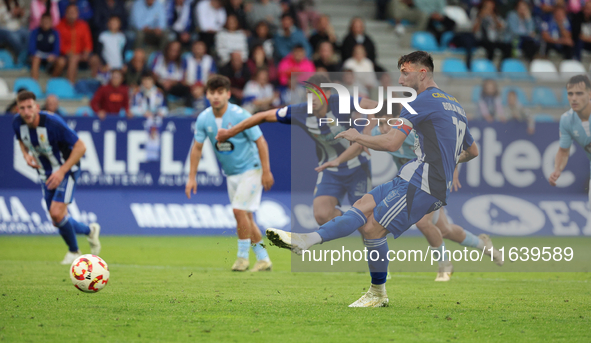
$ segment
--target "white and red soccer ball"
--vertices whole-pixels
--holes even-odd
[[[79,289],[81,292],[94,293],[99,291],[105,287],[109,279],[110,274],[107,263],[103,259],[98,256],[89,254],[85,254],[76,259],[72,264],[70,270],[70,277],[75,287]]]

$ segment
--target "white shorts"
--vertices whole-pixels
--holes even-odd
[[[262,192],[263,188],[262,183],[262,169],[252,169],[240,174],[228,176],[227,181],[228,193],[232,208],[252,212],[258,210],[261,200]]]

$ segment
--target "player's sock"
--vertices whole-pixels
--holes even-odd
[[[78,222],[72,218],[73,217],[68,216],[68,220],[69,222],[72,226],[73,227],[76,234],[80,234],[89,235],[90,231],[90,229],[88,225]]]
[[[264,244],[263,240],[260,241],[252,245],[252,249],[256,256],[257,260],[263,260],[270,261],[268,253],[264,246]]]
[[[351,234],[366,223],[367,219],[363,212],[355,207],[351,207],[351,209],[346,212],[341,216],[335,218],[321,226],[317,232],[322,239],[322,242],[325,242],[340,238],[345,237]]]
[[[242,258],[248,259],[249,257],[249,253],[251,242],[250,238],[248,239],[238,239],[238,250],[237,257]]]
[[[481,249],[484,247],[484,243],[481,239],[470,232],[465,230],[466,238],[460,243],[462,246],[466,246]]]
[[[382,285],[386,283],[389,262],[387,257],[388,249],[387,237],[377,239],[364,239],[364,244],[368,251],[367,255],[371,278],[371,285]],[[377,250],[377,254],[373,252]],[[374,262],[373,259],[377,259]]]
[[[70,221],[67,215],[61,222],[56,225],[58,227],[60,234],[68,246],[70,252],[77,252],[79,249],[77,244],[76,233],[74,228]]]
[[[448,262],[449,260],[449,256],[448,250],[445,249],[445,242],[442,241],[442,244],[438,247],[430,247],[431,250],[434,250],[439,252],[437,262],[440,264],[444,262]]]

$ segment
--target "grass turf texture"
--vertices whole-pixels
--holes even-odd
[[[238,273],[229,271],[236,254],[236,239],[229,237],[102,237],[102,256],[110,265],[111,278],[106,288],[97,294],[85,294],[72,287],[67,267],[58,264],[66,250],[59,237],[31,237],[3,236],[0,241],[0,341],[94,341],[113,342],[151,341],[299,341],[339,342],[344,341],[539,341],[589,342],[591,338],[591,275],[587,273],[456,273],[448,283],[434,283],[435,273],[397,273],[387,284],[391,307],[374,309],[351,309],[346,306],[360,297],[370,282],[368,273],[290,273],[290,252],[273,247],[268,248],[275,267],[272,273]],[[424,239],[410,237],[390,243],[391,249],[399,244],[424,245]],[[80,236],[81,250],[88,252],[87,243]],[[251,266],[255,258],[251,252]]]

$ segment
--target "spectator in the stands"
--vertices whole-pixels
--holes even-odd
[[[17,99],[16,101],[16,97],[6,108],[2,114],[11,115],[18,114]],[[25,88],[20,88],[16,90],[17,96],[22,92],[27,91],[29,90]]]
[[[571,27],[564,8],[560,6],[556,6],[554,10],[552,18],[548,21],[542,23],[541,27],[542,33],[542,38],[543,42],[542,47],[543,54],[547,56],[548,53],[551,49],[561,53],[564,59],[572,59],[574,43],[571,33]]]
[[[162,2],[155,0],[135,0],[130,15],[131,15],[130,20],[131,25],[135,31],[135,45],[139,48],[144,48],[147,44],[155,46],[160,50],[163,49],[167,42],[167,29],[166,12]]]
[[[46,13],[41,17],[40,27],[33,29],[29,38],[29,55],[31,59],[31,77],[35,79],[39,79],[39,70],[42,63],[46,63],[48,71],[49,69],[50,71],[60,54],[60,44],[58,32],[52,28],[52,18],[50,14]]]
[[[403,35],[406,31],[402,21],[403,20],[416,24],[416,29],[420,31],[426,30],[429,19],[429,15],[421,10],[418,6],[414,6],[417,0],[390,0],[389,13],[396,23],[395,28],[395,32],[399,35]]]
[[[230,60],[226,65],[221,68],[220,74],[225,76],[229,78],[231,82],[231,99],[232,103],[239,104],[242,102],[243,94],[243,89],[246,83],[250,80],[251,76],[249,69],[243,61],[241,53],[238,51],[231,53]]]
[[[29,26],[29,30],[32,30],[40,26],[41,24],[42,15],[48,12],[52,21],[52,27],[58,26],[60,19],[60,15],[57,1],[49,0],[33,0],[31,3],[30,11]]]
[[[125,1],[111,0],[95,0],[94,2],[93,10],[94,14],[92,20],[92,28],[99,33],[108,30],[107,24],[110,18],[114,16],[119,18],[122,32],[128,31],[128,14],[125,5]],[[126,35],[127,38],[132,38]]]
[[[299,20],[300,27],[306,36],[310,35],[311,28],[317,27],[317,23],[321,16],[318,12],[315,7],[315,0],[301,0],[297,3],[296,8],[297,16]]]
[[[343,67],[345,69],[352,70],[355,74],[355,78],[357,82],[365,86],[370,91],[377,86],[377,81],[374,64],[367,58],[364,46],[361,44],[357,44],[354,48],[352,57],[345,61],[344,60]]]
[[[274,45],[273,36],[270,34],[269,27],[266,21],[260,21],[255,27],[254,31],[254,35],[250,37],[249,42],[249,49],[251,52],[256,45],[262,45],[266,54],[267,58],[272,59],[274,58]]]
[[[306,38],[301,30],[297,29],[291,16],[284,14],[281,19],[281,28],[275,35],[274,41],[275,45],[275,50],[278,60],[280,60],[287,56],[293,49],[297,45],[302,46],[305,50],[305,55],[310,59],[312,55],[312,50]]]
[[[83,20],[79,19],[78,15],[79,11],[75,4],[72,4],[67,7],[65,17],[61,20],[56,29],[60,37],[60,51],[61,55],[55,64],[53,76],[58,77],[67,66],[66,76],[73,83],[75,83],[79,66],[82,64],[89,64],[94,78],[97,74],[100,61],[95,58],[91,60],[91,54],[93,50],[93,42],[88,24]]]
[[[581,59],[581,53],[583,49],[591,52],[591,1],[587,1],[584,5],[583,9],[578,13],[573,16],[572,23],[572,36],[575,43],[575,58],[579,60]]]
[[[369,97],[369,90],[362,84],[357,81],[354,72],[350,69],[345,68],[341,74],[341,84],[346,87],[352,97],[355,93],[355,89],[357,89],[359,97],[365,98]]]
[[[266,69],[267,73],[268,80],[273,84],[277,84],[278,80],[278,74],[277,69],[273,60],[269,58],[267,58],[264,49],[261,45],[256,45],[251,51],[250,57],[247,63],[251,75],[255,75],[258,69]]]
[[[322,41],[317,48],[317,56],[314,60],[315,68],[316,66],[317,71],[338,72],[341,68],[338,57],[335,53],[333,48],[333,44],[329,41]]]
[[[99,44],[99,52],[104,64],[105,70],[122,69],[124,62],[124,48],[126,45],[126,38],[124,34],[120,32],[121,23],[119,17],[113,16],[108,21],[108,30],[101,33],[98,40]]]
[[[306,73],[298,75],[298,81],[303,81],[311,76],[311,73],[315,72],[315,67],[312,61],[309,60],[306,56],[306,51],[302,45],[295,45],[291,53],[284,57],[280,62],[278,66],[279,79],[279,83],[282,87],[288,85],[289,81],[292,77],[292,73]]]
[[[251,9],[247,13],[247,20],[249,24],[250,28],[254,28],[258,23],[262,21],[266,21],[270,28],[270,32],[274,33],[279,27],[282,11],[281,7],[277,2],[269,0],[259,0],[253,4]]]
[[[211,106],[205,95],[205,88],[202,82],[197,82],[191,86],[191,97],[188,102],[186,102],[185,106],[193,109],[195,115],[198,115],[208,107]]]
[[[191,8],[192,0],[168,0],[167,8],[168,24],[172,35],[171,38],[180,42],[185,47],[190,47],[192,38],[192,27]]]
[[[345,61],[352,56],[355,45],[359,44],[363,44],[365,48],[367,56],[374,64],[377,56],[376,48],[373,41],[365,32],[365,28],[364,21],[359,17],[354,17],[351,21],[349,32],[346,37],[345,37],[341,46],[341,61]]]
[[[199,35],[199,39],[205,42],[208,49],[213,48],[216,33],[222,30],[226,22],[227,14],[222,4],[221,0],[202,0],[197,3],[196,10],[197,21],[200,30]]]
[[[537,21],[547,21],[551,19],[555,8],[558,2],[559,1],[565,1],[563,0],[532,0],[533,4],[533,16],[539,20]]]
[[[291,0],[281,0],[283,1],[279,1],[280,6],[282,10],[282,16],[285,15],[289,15],[293,20],[295,27],[296,27],[301,30],[301,25],[300,25],[298,13],[294,4],[292,4]],[[307,37],[306,33],[304,35]]]
[[[220,64],[224,65],[229,61],[231,52],[240,51],[245,62],[248,56],[248,46],[246,34],[239,25],[238,18],[234,15],[229,15],[227,18],[225,28],[217,33],[215,37],[215,48]]]
[[[472,19],[473,23],[473,31],[475,36],[478,41],[478,45],[483,47],[486,51],[488,59],[492,61],[496,50],[500,50],[502,54],[502,60],[511,57],[512,51],[512,45],[506,41],[505,29],[506,27],[504,20],[497,14],[496,5],[494,0],[485,0],[481,2],[478,12],[473,12],[474,14]]]
[[[156,86],[152,75],[148,74],[144,74],[141,79],[141,85],[139,90],[132,98],[131,108],[130,111],[135,116],[141,116],[149,118],[160,117],[166,116],[168,113],[168,109],[165,95]]]
[[[533,117],[529,111],[523,107],[523,106],[519,101],[516,93],[513,89],[507,93],[507,114],[509,120],[514,120],[518,122],[523,122],[527,123],[527,133],[531,135],[535,132],[535,122]]]
[[[145,50],[137,48],[139,49],[135,49],[132,59],[128,62],[124,68],[125,74],[125,82],[133,93],[137,90],[140,85],[142,76],[150,73],[150,70],[146,64],[147,60]]]
[[[428,31],[434,34],[439,43],[443,32],[452,31],[456,25],[454,21],[445,15],[444,10],[447,4],[445,0],[415,0],[415,5],[417,8],[428,16],[427,31]]]
[[[67,15],[66,14],[68,6],[72,5],[76,5],[79,10],[79,17],[81,20],[88,21],[92,19],[93,15],[93,10],[91,6],[90,1],[86,0],[59,0],[58,6],[60,13],[60,19]]]
[[[7,0],[0,2],[0,42],[4,42],[9,47],[13,54],[15,62],[23,64],[26,62],[27,54],[27,40],[29,35],[27,19],[28,17],[28,10],[25,6],[21,6],[18,0]]]
[[[268,74],[266,69],[258,69],[254,75],[253,79],[247,82],[244,89],[244,93],[242,105],[248,112],[253,113],[270,109],[271,107],[279,105],[279,99],[278,94],[274,91],[273,86],[269,81]]]
[[[508,33],[510,41],[514,42],[515,46],[520,49],[525,57],[530,61],[532,60],[539,49],[539,44],[536,38],[535,23],[532,17],[528,3],[524,0],[521,0],[517,2],[514,12],[513,10],[508,14],[507,21]]]
[[[190,89],[185,83],[185,61],[183,61],[181,53],[181,44],[177,41],[173,41],[168,43],[163,53],[158,53],[153,62],[152,70],[156,84],[163,89],[165,93],[180,97],[186,100],[190,95]]]
[[[48,94],[46,98],[45,103],[41,108],[41,110],[46,111],[57,114],[61,116],[66,116],[67,114],[63,112],[60,108],[59,104],[59,100],[57,96],[52,94]]]
[[[505,122],[507,119],[504,112],[502,104],[501,95],[500,97],[498,86],[495,80],[489,79],[483,80],[481,95],[478,102],[478,106],[480,117],[484,119],[488,122],[498,121]]]
[[[111,71],[111,78],[108,84],[100,87],[94,95],[90,103],[93,110],[102,121],[108,115],[118,116],[123,109],[129,118],[131,114],[129,107],[129,88],[123,84],[124,80],[122,70],[116,69]]]
[[[318,53],[319,46],[321,42],[328,41],[333,45],[333,49],[336,50],[337,48],[337,38],[333,28],[330,22],[330,19],[328,15],[323,15],[319,17],[317,22],[314,34],[310,35],[309,41],[314,51]]]
[[[227,16],[231,15],[235,15],[238,19],[239,25],[242,29],[247,30],[249,27],[246,14],[244,5],[243,0],[229,0],[225,8]]]
[[[189,87],[197,83],[206,84],[207,81],[210,75],[217,73],[217,66],[212,56],[207,54],[207,47],[203,41],[198,40],[193,43],[191,55],[185,57],[185,82]]]

